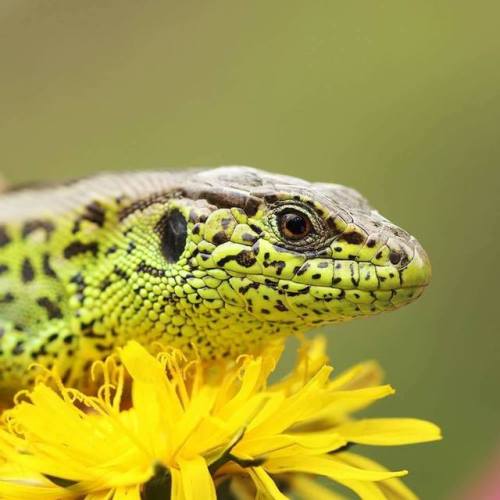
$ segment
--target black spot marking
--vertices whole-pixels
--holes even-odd
[[[339,252],[343,251],[342,250],[342,247],[336,246],[335,248],[334,246],[334,251]]]
[[[252,252],[248,251],[242,251],[236,256],[236,260],[238,264],[244,267],[251,267],[256,261],[256,259]]]
[[[32,220],[26,221],[23,225],[21,232],[22,238],[24,239],[34,232],[40,229],[44,230],[46,235],[46,241],[48,240],[52,232],[54,231],[55,227],[53,223],[49,221],[36,219],[38,220]]]
[[[66,259],[69,259],[73,257],[81,254],[90,252],[94,256],[96,256],[98,251],[98,243],[94,242],[84,243],[80,241],[74,241],[64,248],[63,254]]]
[[[212,239],[214,244],[219,245],[229,241],[229,239],[228,234],[221,230],[214,234]]]
[[[15,355],[21,355],[24,351],[24,341],[20,340],[21,341],[18,341],[12,350],[12,354]]]
[[[115,265],[113,269],[113,272],[119,277],[124,280],[128,281],[130,278],[130,277],[126,272],[126,271]]]
[[[312,279],[319,279],[321,278],[321,274],[320,273],[316,273],[312,275]]]
[[[333,283],[333,284],[337,284],[341,282],[342,280],[342,278],[338,277],[336,278],[334,278]]]
[[[213,185],[209,190],[200,190],[196,195],[196,199],[204,199],[209,203],[215,205],[219,208],[242,208],[247,215],[252,216],[256,214],[259,206],[262,202],[261,199],[243,192],[244,191],[230,189]]]
[[[0,225],[0,247],[3,247],[7,245],[11,242],[11,239],[6,230],[5,226]]]
[[[99,287],[101,291],[103,291],[107,289],[112,283],[111,279],[108,277],[107,277],[100,283]]]
[[[70,282],[77,284],[79,289],[83,289],[85,286],[85,281],[82,273],[80,272],[78,272],[70,278]]]
[[[0,264],[0,274],[4,274],[4,273],[8,272],[9,268],[8,265],[4,264]]]
[[[163,203],[169,199],[171,195],[163,193],[159,193],[136,201],[125,207],[119,212],[119,221],[122,221],[132,214],[137,211],[142,211],[152,205],[156,203]]]
[[[297,271],[296,275],[299,276],[303,275],[310,267],[310,263],[306,263]]]
[[[276,202],[280,199],[279,198],[276,194],[268,194],[264,196],[264,199],[266,203],[271,204]]]
[[[372,248],[376,245],[377,241],[374,239],[369,239],[366,244],[368,248]]]
[[[28,283],[34,280],[35,274],[35,272],[32,264],[29,258],[24,258],[23,263],[22,261],[21,274],[22,282],[24,283]]]
[[[130,254],[136,249],[136,245],[134,241],[130,241],[127,247],[127,253]]]
[[[234,260],[240,265],[247,268],[252,266],[257,261],[252,251],[242,251],[235,255],[229,255],[221,259],[217,263],[218,265],[223,266],[228,262]]]
[[[137,272],[141,273],[145,273],[154,276],[160,277],[165,275],[165,271],[162,269],[156,268],[150,265],[146,264],[146,262],[145,261],[141,261],[137,267]],[[124,279],[128,279],[128,277],[125,272],[120,270]],[[115,273],[118,274],[117,267],[115,267]],[[124,277],[127,276],[126,278]]]
[[[243,233],[242,236],[241,235],[243,241],[251,243],[255,243],[257,241],[257,237],[256,236],[249,233]]]
[[[251,224],[249,225],[252,230],[259,235],[263,232],[261,228],[258,226],[254,224]]]
[[[397,265],[401,260],[401,255],[399,252],[395,251],[391,251],[389,255],[389,259],[390,261],[393,265]]]
[[[355,278],[354,268],[352,262],[349,267],[350,268],[351,280],[352,283],[356,288],[359,284],[359,279]]]
[[[48,319],[59,319],[63,317],[62,312],[58,305],[47,297],[41,297],[37,299],[37,304],[41,307],[45,309],[47,313]]]
[[[51,334],[51,335],[47,337],[47,343],[50,343],[56,340],[58,337],[59,336],[58,333],[55,333]]]
[[[56,273],[55,272],[51,266],[50,261],[50,257],[48,253],[44,253],[42,257],[42,268],[43,272],[47,277],[51,277],[52,278],[56,277]]]
[[[68,335],[67,335],[63,338],[63,342],[66,344],[71,344],[73,342],[74,336],[75,335],[70,334]]]
[[[348,243],[352,244],[357,245],[361,244],[364,240],[364,239],[363,235],[357,232],[347,232],[349,233],[345,233],[340,237]]]
[[[286,263],[283,261],[273,261],[268,265],[276,268],[276,273],[279,277],[282,273],[282,272],[286,266]]]
[[[112,348],[112,347],[104,345],[104,344],[97,343],[93,346],[100,352],[107,352],[111,350]]]
[[[234,221],[234,219],[228,217],[226,218],[221,219],[221,225],[224,230],[230,229],[229,228]]]
[[[43,344],[39,347],[41,348],[37,351],[32,351],[31,354],[32,359],[36,360],[39,356],[45,356],[49,353],[47,353],[45,344]]]
[[[379,251],[376,255],[376,257],[375,255],[376,259],[380,259],[382,256],[382,251]]]
[[[155,230],[160,233],[161,241],[161,249],[164,256],[169,263],[177,262],[185,249],[187,237],[187,221],[179,210],[174,209],[161,218]]]
[[[289,311],[288,310],[288,308],[279,300],[278,299],[276,306],[275,304],[275,309],[276,309],[281,312]]]
[[[117,247],[116,245],[112,245],[105,251],[105,255],[107,256],[112,254],[116,252],[117,251]]]
[[[85,208],[85,212],[82,214],[81,218],[88,221],[93,223],[100,227],[104,226],[105,220],[105,215],[106,215],[104,207],[97,201],[90,202]]]

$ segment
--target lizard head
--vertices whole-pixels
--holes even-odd
[[[415,238],[383,217],[355,190],[334,184],[312,183],[290,177],[270,174],[246,167],[223,167],[194,173],[188,180],[178,183],[178,189],[136,201],[122,211],[118,228],[123,250],[106,257],[106,264],[116,276],[119,269],[123,279],[115,294],[121,293],[125,302],[120,315],[115,314],[113,327],[143,332],[150,339],[163,339],[167,344],[196,345],[201,356],[220,357],[247,351],[273,337],[395,309],[413,301],[420,296],[430,280],[431,270],[427,255]]]
[[[197,262],[197,268],[224,270],[233,288],[244,302],[245,310],[262,321],[280,322],[301,328],[337,322],[394,309],[418,299],[430,280],[431,270],[428,256],[415,238],[383,217],[355,190],[335,184],[311,183],[291,177],[271,175],[252,169],[222,168],[198,175],[211,183],[212,193],[208,190],[200,197],[216,204],[217,208],[210,213],[205,221],[193,226],[196,244],[202,246]]]

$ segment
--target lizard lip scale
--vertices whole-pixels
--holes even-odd
[[[54,187],[8,191],[0,195],[0,387],[12,391],[31,382],[26,368],[35,361],[56,367],[66,380],[77,383],[95,360],[102,358],[132,338],[147,346],[155,342],[197,352],[202,359],[219,359],[259,350],[267,342],[322,325],[368,316],[400,307],[417,299],[430,281],[431,269],[427,255],[415,238],[380,215],[357,191],[337,184],[316,183],[246,167],[223,167],[215,169],[172,172],[165,171],[99,175]]]

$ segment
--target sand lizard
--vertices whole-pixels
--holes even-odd
[[[418,298],[430,280],[430,262],[417,240],[377,213],[355,190],[334,184],[315,183],[245,167],[222,167],[217,169],[177,172],[144,172],[100,175],[52,187],[13,190],[0,194],[0,388],[7,394],[32,382],[27,367],[34,362],[56,366],[65,379],[75,383],[95,359],[101,358],[133,338],[149,346],[155,341],[195,351],[206,359],[230,357],[260,349],[266,342],[315,327],[397,308]]]

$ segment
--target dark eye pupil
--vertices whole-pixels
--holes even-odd
[[[291,239],[299,239],[304,237],[308,235],[311,230],[311,224],[308,218],[300,214],[294,213],[284,213],[281,218],[281,231],[284,237]]]
[[[307,225],[306,220],[302,216],[296,215],[291,215],[287,217],[286,224],[286,229],[291,233],[295,235],[301,235],[305,233]]]

